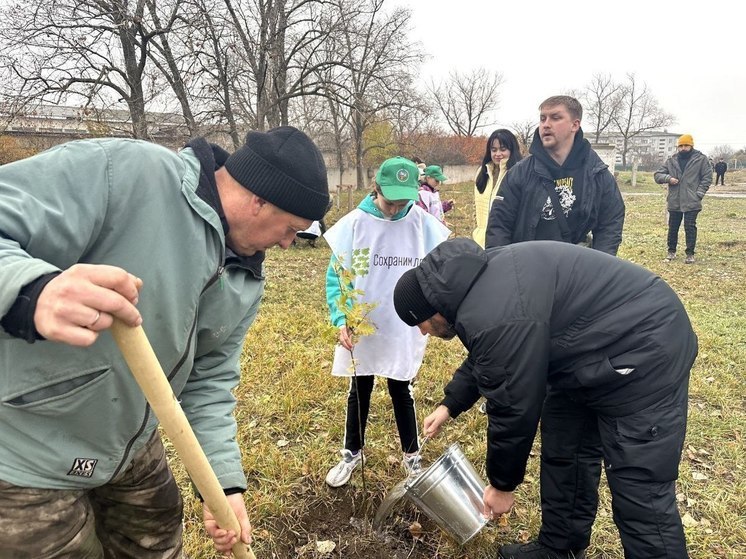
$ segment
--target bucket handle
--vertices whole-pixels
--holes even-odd
[[[419,447],[417,452],[415,456],[416,459],[419,459],[421,455],[422,450],[427,442],[431,439],[427,435],[423,437],[422,443]]]

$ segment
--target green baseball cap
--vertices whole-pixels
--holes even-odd
[[[440,166],[434,165],[430,165],[425,168],[422,175],[432,177],[441,182],[446,181],[448,177],[444,175]]]
[[[388,159],[381,164],[376,175],[376,182],[379,186],[383,195],[386,199],[391,201],[402,200],[417,200],[419,185],[418,181],[419,171],[415,163],[408,159],[400,156]]]

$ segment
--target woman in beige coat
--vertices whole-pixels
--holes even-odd
[[[506,129],[497,129],[488,137],[484,158],[475,178],[475,186],[474,195],[475,199],[476,227],[473,232],[473,239],[484,249],[487,223],[492,203],[496,197],[500,195],[499,189],[506,172],[522,158],[518,141],[512,132]]]

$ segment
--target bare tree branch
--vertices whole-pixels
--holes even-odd
[[[643,81],[642,85],[637,81],[634,73],[627,73],[627,83],[623,84],[619,110],[613,120],[614,124],[623,140],[622,151],[622,164],[627,165],[627,157],[633,146],[633,139],[644,131],[666,127],[675,123],[675,118],[661,109],[653,95],[648,90],[647,86]]]
[[[586,121],[590,120],[596,143],[598,143],[602,134],[618,118],[623,96],[623,85],[614,82],[611,76],[607,74],[594,74],[590,83],[587,84],[581,94],[582,103],[585,111]]]
[[[481,122],[486,113],[498,107],[498,90],[503,81],[502,75],[494,71],[490,72],[483,68],[478,68],[464,75],[456,70],[450,72],[449,77],[445,82],[439,84],[431,83],[429,88],[437,106],[444,118],[449,128],[458,136],[473,136],[481,126]]]

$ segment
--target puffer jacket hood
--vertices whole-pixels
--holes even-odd
[[[485,270],[488,260],[485,252],[473,239],[461,238],[456,238],[443,242],[425,257],[416,272],[418,280],[426,298],[431,305],[450,322],[454,322],[460,305],[473,285]]]
[[[506,492],[514,489],[523,479],[548,386],[555,390],[566,390],[579,399],[611,416],[624,416],[650,406],[662,392],[681,382],[696,356],[696,338],[681,301],[669,286],[647,269],[598,251],[554,241],[532,241],[483,251],[472,239],[456,238],[444,242],[431,251],[414,270],[424,298],[452,325],[468,354],[444,390],[443,404],[453,419],[474,405],[480,397],[487,399],[488,433],[487,476],[493,486]]]

